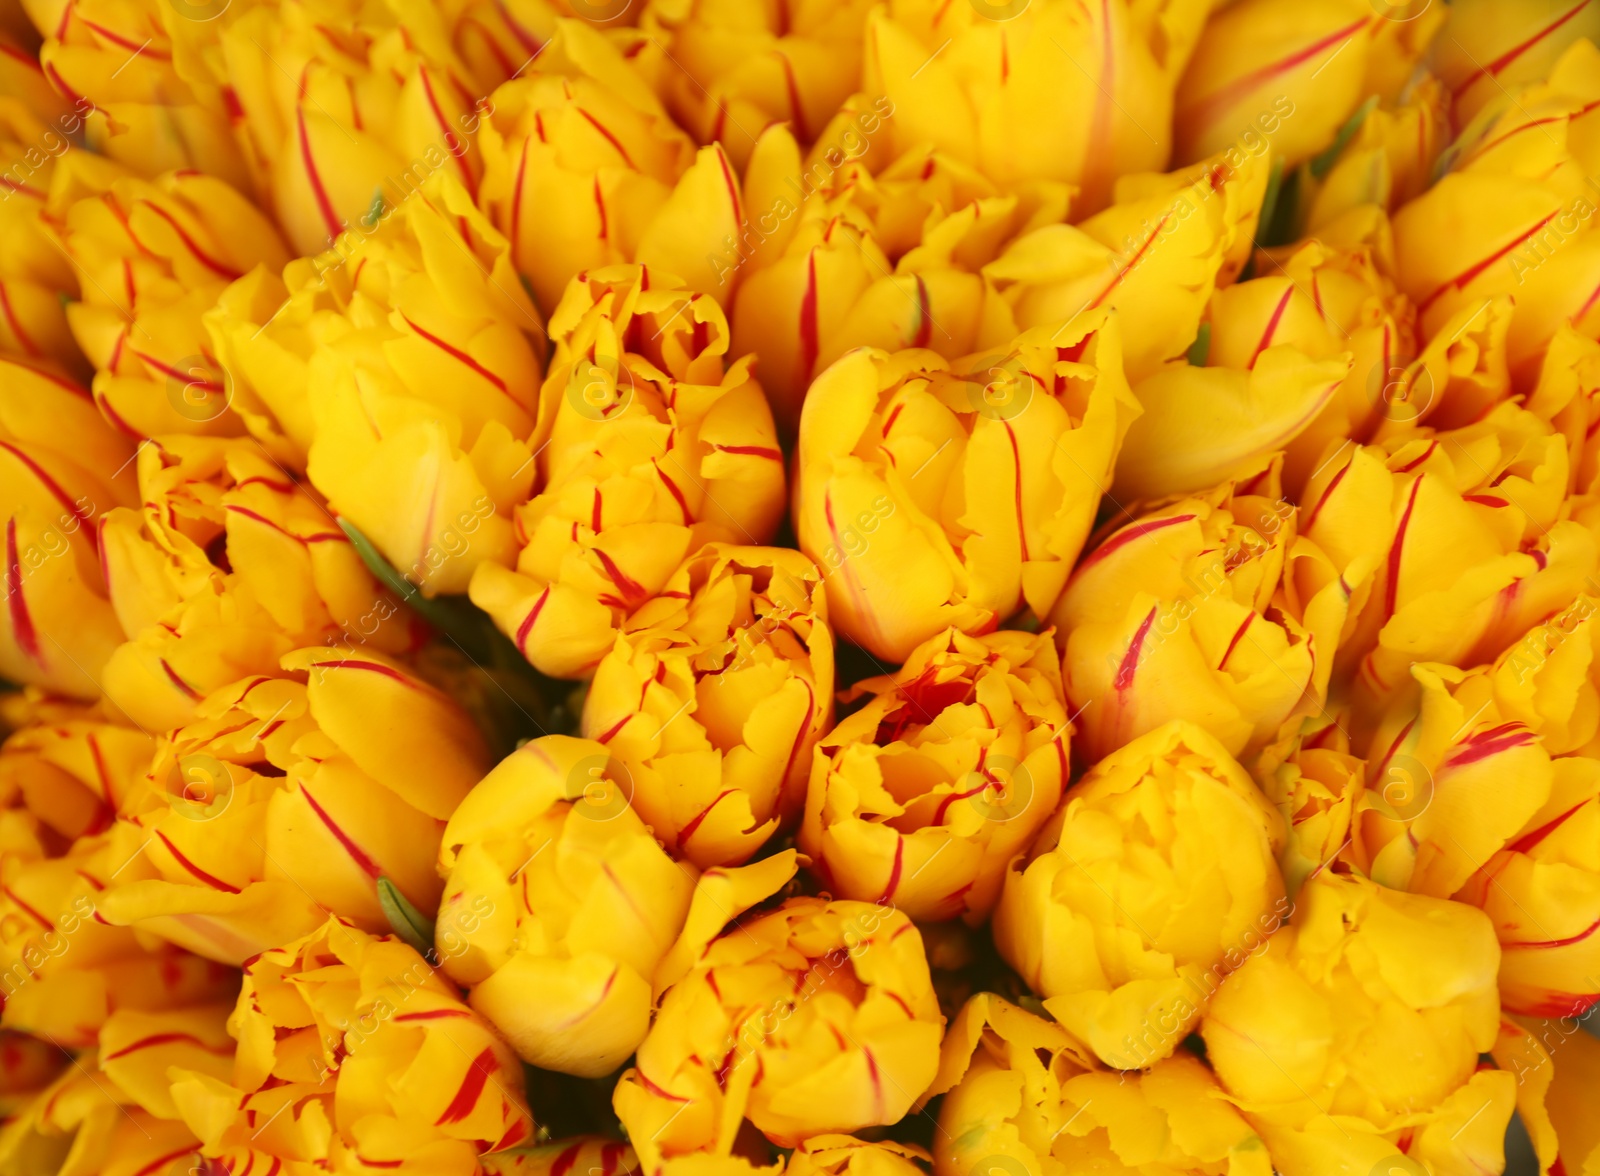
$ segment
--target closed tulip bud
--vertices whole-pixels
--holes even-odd
[[[701,142],[719,141],[742,171],[761,132],[771,123],[786,121],[800,142],[810,144],[860,85],[863,29],[870,4],[862,0],[833,0],[796,9],[748,7],[735,0],[652,0],[643,14],[643,30],[662,39],[662,49],[678,67],[667,72],[666,98],[677,120]]]
[[[433,867],[444,823],[489,765],[481,737],[458,705],[378,653],[302,649],[283,658],[284,677],[254,676],[218,690],[197,705],[195,721],[163,736],[143,787],[121,810],[147,836],[139,869],[121,875],[97,905],[109,922],[137,927],[215,960],[235,964],[315,928],[331,909],[364,928],[388,927],[376,890],[383,876],[416,908],[431,913],[443,888]]]
[[[916,925],[892,906],[797,897],[713,941],[666,994],[649,1033],[618,1085],[612,1102],[647,1171],[681,1156],[728,1156],[743,1119],[778,1147],[792,1147],[809,1138],[896,1123],[935,1077],[943,1023]]]
[[[1286,836],[1282,818],[1218,741],[1191,723],[1173,722],[1141,736],[1100,762],[1071,790],[1026,857],[1011,864],[992,927],[1000,953],[1044,1001],[1045,1009],[1109,1066],[1140,1069],[1172,1054],[1198,1022],[1219,982],[1265,944],[1290,910],[1276,859]]]
[[[67,307],[67,318],[77,342],[96,370],[94,396],[109,420],[137,438],[169,433],[241,433],[244,427],[233,409],[234,391],[225,372],[209,353],[202,317],[229,283],[259,264],[279,269],[290,256],[270,221],[234,188],[217,177],[186,169],[145,181],[94,156],[75,152],[59,162],[50,203],[61,247],[81,270],[83,298]]]
[[[558,677],[587,677],[613,644],[626,616],[662,591],[685,557],[707,542],[762,544],[772,537],[784,510],[784,471],[772,418],[749,356],[728,363],[729,335],[725,317],[714,300],[686,289],[677,279],[646,267],[628,266],[597,271],[574,281],[550,322],[556,350],[540,395],[540,492],[516,509],[516,540],[522,544],[513,569],[485,562],[472,579],[471,595],[539,671]]]
[[[1268,0],[1243,0],[1211,14],[1176,94],[1174,132],[1176,157],[1187,162],[1213,153],[1244,133],[1260,137],[1289,168],[1327,148],[1366,93],[1398,75],[1403,79],[1427,47],[1426,33],[1437,27],[1437,16],[1428,18],[1420,36],[1413,30],[1384,30],[1389,23],[1363,0],[1316,0],[1287,9]]]
[[[1499,713],[1481,689],[1483,683],[1449,666],[1421,663],[1410,670],[1416,686],[1392,706],[1377,727],[1367,751],[1367,799],[1360,819],[1372,877],[1384,885],[1442,898],[1453,896],[1486,859],[1509,844],[1550,798],[1556,771],[1536,731]]]
[[[60,849],[82,837],[105,832],[120,806],[135,792],[149,766],[156,740],[141,730],[108,722],[101,707],[26,700],[13,716],[17,727],[0,746],[0,801],[9,811],[21,807],[48,831],[43,837]]]
[[[201,1154],[224,1171],[314,1169],[350,1172],[408,1165],[444,1176],[475,1176],[483,1170],[478,1157],[531,1142],[534,1129],[516,1056],[419,952],[390,935],[374,936],[333,916],[313,932],[250,960],[227,1031],[239,1042],[230,1075],[220,1079],[211,1073],[173,1068],[170,1095],[184,1121],[201,1140]]]
[[[148,178],[181,169],[200,169],[241,191],[250,190],[250,177],[230,123],[231,92],[203,69],[200,54],[214,43],[215,27],[209,22],[223,15],[226,6],[207,0],[179,7],[154,0],[87,0],[27,0],[25,7],[46,40],[38,53],[43,72],[71,109],[58,125],[75,135],[81,129],[89,147]]]
[[[559,303],[570,279],[583,272],[634,261],[641,241],[695,157],[694,144],[673,122],[660,101],[619,50],[598,31],[575,21],[562,21],[527,73],[494,92],[493,109],[482,122],[481,142],[486,163],[480,204],[509,243],[516,271],[526,275],[539,305],[549,314]]]
[[[1302,189],[1298,196],[1306,234],[1337,233],[1375,208],[1389,213],[1416,197],[1431,184],[1437,159],[1452,137],[1448,93],[1440,80],[1426,73],[1412,83],[1403,99],[1392,108],[1374,107],[1362,118],[1359,126],[1320,177],[1304,164],[1297,172]]]
[[[841,146],[803,157],[790,129],[778,124],[761,135],[746,173],[744,205],[751,220],[717,257],[718,298],[739,289],[732,306],[736,346],[758,352],[763,380],[786,432],[793,434],[811,378],[854,347],[925,348],[951,359],[1007,343],[1016,333],[1010,309],[980,272],[1016,234],[1065,219],[1066,190],[1028,197],[1006,192],[965,163],[927,148],[911,150],[892,162],[863,130],[879,118],[868,111],[851,120]]]
[[[512,559],[515,549],[510,513],[533,481],[533,460],[525,439],[532,433],[544,327],[511,268],[508,245],[475,208],[458,180],[437,172],[377,225],[345,233],[327,254],[290,263],[281,282],[258,270],[227,291],[208,324],[224,366],[264,409],[247,423],[273,453],[305,468],[334,513],[356,525],[398,569],[428,594],[462,592],[479,561]]]
[[[1469,0],[1447,7],[1448,19],[1436,43],[1432,63],[1451,94],[1457,126],[1465,124],[1488,104],[1502,100],[1507,92],[1548,75],[1570,46],[1580,41],[1600,39],[1600,12],[1575,2],[1529,7],[1500,5],[1491,0]]]
[[[747,861],[780,827],[796,825],[805,801],[807,779],[817,738],[832,725],[834,661],[821,575],[808,558],[793,550],[710,545],[685,563],[664,593],[634,615],[596,671],[584,703],[581,730],[623,764],[632,789],[630,803],[669,852],[703,869]]]
[[[889,662],[903,662],[917,645],[947,628],[985,633],[1026,606],[1041,618],[1049,615],[1085,540],[1127,427],[1138,411],[1121,373],[1119,332],[1111,317],[1101,312],[1060,331],[1029,331],[995,354],[946,362],[931,352],[859,350],[848,354],[819,377],[809,394],[800,433],[794,515],[800,545],[824,570],[831,619],[840,633]]]
[[[9,356],[0,356],[0,500],[7,504],[3,523],[5,608],[0,611],[0,673],[13,682],[36,685],[73,698],[92,700],[99,696],[101,669],[121,639],[121,630],[109,602],[98,558],[96,527],[108,509],[133,502],[131,480],[124,472],[133,452],[128,440],[106,424],[86,391],[69,380]]]
[[[1368,568],[1353,564],[1341,571],[1310,541],[1297,534],[1302,516],[1281,494],[1275,462],[1252,479],[1220,486],[1140,517],[1110,534],[1079,563],[1051,619],[1066,634],[1063,672],[1070,709],[1079,718],[1082,751],[1092,761],[1173,719],[1189,720],[1216,737],[1232,755],[1251,759],[1276,740],[1297,733],[1302,720],[1322,710],[1353,590],[1363,584]]]
[[[1402,1152],[1426,1172],[1500,1171],[1505,1128],[1514,1106],[1517,1082],[1510,1072],[1479,1067],[1479,1055],[1496,1044],[1499,1017],[1495,978],[1500,953],[1487,917],[1463,904],[1389,890],[1369,880],[1322,873],[1301,888],[1292,922],[1220,987],[1201,1028],[1209,1062],[1227,1093],[1262,1136],[1279,1172],[1291,1176],[1388,1171],[1384,1163]]]
[[[601,1136],[580,1136],[483,1156],[480,1161],[486,1176],[558,1176],[571,1171],[584,1176],[632,1176],[639,1171],[638,1159],[630,1145]]]
[[[946,1035],[939,1074],[928,1094],[944,1093],[934,1148],[934,1176],[962,1176],[973,1171],[1113,1171],[1149,1176],[1172,1172],[1269,1176],[1273,1167],[1262,1142],[1238,1111],[1227,1103],[1204,1064],[1184,1050],[1131,1075],[1100,1071],[1063,1028],[985,992],[968,1001]]]
[[[1352,583],[1351,618],[1340,645],[1336,676],[1352,673],[1360,727],[1410,685],[1409,666],[1421,660],[1468,666],[1489,661],[1536,623],[1569,603],[1595,565],[1595,537],[1580,523],[1560,517],[1569,470],[1565,441],[1533,413],[1505,402],[1474,423],[1452,430],[1406,429],[1371,446],[1348,445],[1328,455],[1303,493],[1301,532],[1324,552],[1337,570],[1373,569],[1364,586]]]
[[[388,593],[381,590],[334,519],[312,491],[294,482],[254,441],[173,436],[142,446],[137,463],[141,508],[109,511],[100,528],[101,562],[113,607],[130,640],[111,655],[103,679],[108,698],[143,728],[164,731],[189,723],[201,698],[243,677],[276,673],[279,659],[295,648],[319,644],[398,655],[417,644],[421,625]]]
[[[44,216],[58,156],[47,149],[51,145],[63,153],[71,141],[14,96],[15,88],[0,84],[0,178],[5,195],[0,201],[0,234],[9,244],[0,264],[0,351],[38,362],[52,363],[78,381],[87,382],[92,373],[69,330],[63,302],[77,293],[79,279],[70,262],[55,245]]]
[[[1208,159],[1171,174],[1124,175],[1116,184],[1112,205],[1075,225],[1048,225],[1017,238],[984,272],[1007,301],[1020,328],[1070,323],[1101,309],[1116,310],[1121,321],[1127,377],[1136,383],[1187,353],[1193,343],[1212,292],[1235,279],[1249,259],[1271,166],[1265,143],[1240,141]]]
[[[787,882],[796,868],[792,851],[745,870],[698,872],[670,858],[630,804],[633,786],[627,768],[596,741],[549,735],[529,742],[498,765],[463,799],[445,830],[438,864],[447,879],[435,936],[446,975],[472,990],[471,1004],[501,1032],[524,1059],[543,1068],[592,1078],[609,1074],[639,1046],[649,1025],[653,1000],[737,912],[767,898]]]
[[[1600,152],[1591,144],[1585,118],[1600,94],[1593,80],[1600,69],[1600,51],[1585,40],[1569,48],[1546,81],[1532,83],[1483,111],[1440,159],[1438,181],[1394,214],[1396,281],[1417,306],[1422,332],[1432,335],[1462,307],[1496,295],[1513,295],[1516,306],[1508,340],[1510,370],[1520,383],[1531,384],[1550,340],[1568,322],[1592,336],[1600,322],[1592,293],[1600,283],[1600,233],[1594,232],[1597,196],[1591,176],[1600,173]]]
[[[224,1028],[225,1007],[200,1006],[156,1015],[131,1010],[115,1012],[102,1030],[101,1051],[82,1054],[51,1083],[17,1111],[0,1132],[0,1168],[59,1176],[93,1172],[106,1176],[183,1176],[197,1172],[199,1140],[178,1118],[167,1080],[168,1067],[220,1076],[226,1073],[234,1050]]]
[[[972,638],[952,629],[919,645],[896,674],[865,680],[851,694],[870,699],[824,737],[812,762],[801,844],[830,892],[841,897],[892,904],[920,922],[960,917],[973,926],[985,921],[998,898],[1009,861],[1025,849],[1056,808],[1066,781],[1070,728],[1062,696],[1059,666],[1051,636],[1008,631]]]
[[[76,1049],[92,1048],[112,1011],[156,1011],[233,998],[237,977],[225,967],[162,943],[147,950],[132,929],[108,925],[97,911],[98,894],[114,881],[114,872],[139,850],[139,835],[120,825],[113,832],[83,837],[61,856],[32,858],[9,851],[0,867],[0,994],[4,995],[3,1025]]]
[[[1600,996],[1600,851],[1600,769],[1588,756],[1554,760],[1550,796],[1505,848],[1488,859],[1455,897],[1483,909],[1493,922],[1501,948],[1499,982],[1502,1006],[1509,1012],[1544,1018],[1585,1016]]]
[[[1165,167],[1169,155],[1173,92],[1205,15],[1204,3],[1170,4],[1156,20],[1139,15],[1124,1],[1088,6],[1053,0],[1024,5],[947,5],[928,0],[897,0],[867,20],[863,86],[870,97],[888,96],[895,112],[887,131],[892,157],[925,142],[987,174],[1007,190],[1020,191],[1049,184],[1068,185],[1082,193],[1077,206],[1088,212],[1104,207],[1117,176]]]

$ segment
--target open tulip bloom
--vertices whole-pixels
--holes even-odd
[[[1600,1176],[1600,396],[1600,0],[16,0],[0,14],[0,1176]]]

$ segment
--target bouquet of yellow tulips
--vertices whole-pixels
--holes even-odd
[[[1600,762],[1600,4],[1592,0],[0,0],[0,1176],[1600,1176]]]

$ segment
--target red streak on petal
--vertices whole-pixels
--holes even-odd
[[[686,843],[698,829],[705,818],[721,800],[737,791],[736,789],[726,789],[720,793],[707,805],[694,816],[682,829],[679,835],[678,840],[680,847]]]
[[[617,588],[629,608],[635,607],[649,598],[649,594],[643,586],[625,574],[610,555],[597,547],[594,552],[604,569],[608,577]]]
[[[53,922],[18,896],[9,885],[0,886],[0,891],[13,903],[47,930],[54,930]]]
[[[203,697],[200,692],[195,690],[179,676],[166,659],[162,657],[160,664],[165,675],[168,679],[178,690],[192,701],[199,701]]]
[[[309,806],[355,862],[367,875],[375,880],[382,874],[380,867],[348,834],[344,832],[312,795],[302,782],[298,787]]]
[[[198,1155],[198,1145],[191,1145],[159,1157],[132,1173],[131,1176],[150,1176],[183,1156]]]
[[[1591,801],[1587,799],[1578,803],[1545,824],[1531,831],[1507,846],[1507,851],[1526,854]]]
[[[81,523],[88,524],[93,512],[80,507],[50,474],[24,451],[8,442],[0,440],[0,448],[10,453],[30,471],[59,503]]]
[[[491,1074],[500,1067],[491,1047],[485,1047],[475,1058],[454,1097],[436,1122],[435,1126],[458,1122],[468,1117],[476,1105]]]
[[[920,273],[915,276],[917,291],[916,305],[918,313],[918,323],[915,336],[909,345],[914,348],[928,348],[931,337],[932,322],[928,291],[924,277]]]
[[[1508,723],[1474,736],[1465,741],[1465,749],[1457,753],[1445,762],[1446,767],[1464,766],[1516,748],[1534,743],[1538,738],[1536,734],[1516,723]]]
[[[742,224],[744,220],[741,201],[738,186],[726,156],[719,146],[716,150],[716,155],[722,171],[725,183],[730,199],[733,215],[733,219],[736,224]]]
[[[780,450],[772,447],[749,445],[728,445],[713,443],[711,448],[720,452],[742,455],[756,456],[776,461],[782,462],[782,454]]]
[[[40,350],[25,330],[14,312],[4,281],[0,281],[0,310],[4,315],[12,334],[26,355],[37,357],[41,355]]]
[[[242,276],[241,272],[230,267],[207,254],[169,212],[153,202],[146,200],[140,202],[168,223],[186,247],[201,264],[229,282]]]
[[[810,139],[798,84],[792,63],[786,54],[780,52],[776,55],[782,63],[795,138],[801,143],[807,143]]]
[[[1099,307],[1122,282],[1140,263],[1145,255],[1160,236],[1166,225],[1174,215],[1170,210],[1160,218],[1147,239],[1124,266],[1120,267],[1112,279],[1084,309],[1088,310]]]
[[[902,878],[904,841],[903,837],[897,837],[894,856],[890,873],[885,890],[878,900],[880,905],[885,905],[891,903]]]
[[[807,278],[800,311],[800,352],[799,373],[803,381],[810,384],[819,351],[818,310],[818,296],[814,249],[807,256]]]
[[[556,1158],[549,1170],[549,1176],[565,1176],[575,1164],[583,1146],[581,1142],[568,1145]]]
[[[672,478],[663,471],[658,464],[653,463],[660,478],[679,506],[685,525],[692,525],[694,521],[693,515],[682,491]]]
[[[576,108],[579,114],[592,124],[595,128],[619,154],[630,169],[637,170],[624,147],[614,134],[589,112],[580,106]]]
[[[1393,617],[1396,606],[1404,542],[1422,481],[1420,477],[1413,482],[1409,498],[1398,525],[1387,556],[1388,573],[1385,588],[1385,618]]]
[[[393,1019],[398,1022],[405,1022],[434,1020],[452,1018],[469,1018],[473,1015],[469,1009],[445,1008],[396,1015]]]
[[[1197,516],[1193,514],[1184,514],[1151,521],[1132,524],[1118,531],[1082,560],[1077,570],[1079,573],[1107,557],[1128,544],[1166,527],[1194,520]]]
[[[490,383],[514,403],[520,404],[511,393],[503,379],[468,354],[422,328],[408,317],[401,315],[407,325],[421,337],[439,348]]]
[[[297,106],[296,114],[298,136],[300,140],[302,161],[330,243],[337,239],[341,231],[341,224],[316,168],[306,127],[303,107]]]
[[[527,638],[550,594],[551,588],[548,584],[535,602],[533,606],[518,628],[515,637],[517,648],[527,656],[526,643]]]
[[[1248,369],[1253,369],[1260,355],[1270,344],[1280,323],[1281,319],[1294,292],[1292,283],[1285,291],[1271,315],[1264,331],[1246,366]]]
[[[1492,265],[1526,242],[1559,214],[1561,210],[1557,209],[1551,212],[1504,246],[1440,285],[1418,304],[1418,314],[1425,314],[1435,301],[1452,289],[1462,290]]]
[[[1030,562],[1024,514],[1022,481],[1023,473],[1018,442],[1010,421],[1004,423],[1013,454],[1014,464],[1014,505],[1019,535],[1020,553],[1022,564]]]
[[[179,864],[190,874],[205,885],[232,894],[242,893],[240,889],[218,878],[199,867],[184,856],[163,832],[156,830],[155,835]]]
[[[456,160],[465,187],[475,203],[477,196],[477,183],[466,158],[466,148],[449,124],[438,103],[433,87],[429,70],[426,66],[419,66],[419,74],[427,102],[437,123],[443,132],[445,148]]]
[[[1468,76],[1452,92],[1452,98],[1458,97],[1473,85],[1482,76],[1495,77],[1518,58],[1573,18],[1587,6],[1590,0],[1581,0],[1575,6],[1522,42]]]
[[[1325,49],[1360,32],[1375,16],[1362,18],[1285,57],[1242,76],[1210,95],[1206,96],[1180,115],[1181,120],[1209,122],[1224,110],[1267,81],[1305,63]]]
[[[174,1031],[169,1031],[146,1036],[102,1057],[102,1061],[117,1059],[139,1051],[157,1046],[181,1042],[220,1056],[232,1056],[236,1050],[232,1042],[225,1046],[212,1045],[189,1033]]]
[[[1232,638],[1218,666],[1219,670],[1225,667],[1232,653],[1256,617],[1256,613],[1252,611],[1247,616]]]
[[[38,635],[24,597],[21,566],[17,549],[16,530],[16,519],[14,515],[8,520],[6,535],[6,585],[13,640],[20,651],[36,664],[42,664]]]
[[[624,716],[605,732],[596,737],[596,741],[602,744],[606,744],[620,732],[635,715],[629,714]]]
[[[1136,631],[1114,678],[1113,687],[1119,692],[1124,692],[1132,686],[1139,661],[1141,650],[1156,617],[1159,606],[1153,606]]]
[[[1588,939],[1600,928],[1600,918],[1577,934],[1560,939],[1525,942],[1502,942],[1502,950],[1542,950],[1570,946]]]
[[[320,669],[349,669],[377,673],[413,688],[417,688],[416,682],[393,668],[375,662],[345,659],[318,663]]]

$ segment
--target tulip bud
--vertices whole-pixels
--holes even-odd
[[[1455,897],[1483,909],[1493,922],[1501,948],[1499,985],[1503,1007],[1509,1012],[1538,1017],[1582,1017],[1600,998],[1600,892],[1600,768],[1588,756],[1554,760],[1550,796],[1506,848],[1490,857]]]
[[[535,1125],[524,1098],[522,1069],[511,1051],[417,951],[389,935],[373,936],[335,917],[307,935],[265,952],[245,966],[243,990],[227,1026],[239,1045],[229,1077],[175,1069],[170,1095],[184,1120],[201,1139],[201,1154],[228,1172],[291,1170],[295,1164],[337,1172],[411,1165],[430,1173],[480,1173],[479,1154],[500,1152],[531,1141]]]
[[[892,161],[864,130],[881,120],[871,112],[856,115],[841,134],[842,147],[813,152],[804,164],[793,134],[781,124],[763,132],[747,170],[744,197],[746,229],[716,260],[719,299],[738,286],[732,314],[737,345],[759,353],[762,377],[786,433],[793,433],[812,377],[855,347],[868,346],[890,351],[924,347],[950,359],[1007,343],[1016,333],[1010,309],[980,272],[1016,234],[1065,219],[1066,190],[1036,198],[1007,193],[967,164],[923,146]]]
[[[1126,175],[1117,181],[1112,205],[1076,225],[1048,225],[1019,237],[983,271],[1009,305],[1019,328],[1067,325],[1103,309],[1119,312],[1128,379],[1137,383],[1190,350],[1212,291],[1234,280],[1249,259],[1271,168],[1266,144],[1243,140],[1192,166],[1169,174]]]
[[[783,887],[795,870],[792,851],[745,870],[697,872],[670,859],[631,806],[632,784],[627,768],[596,741],[546,735],[530,742],[496,766],[457,807],[444,833],[438,868],[447,878],[436,934],[443,970],[471,991],[472,1006],[501,1032],[525,1060],[546,1069],[588,1077],[608,1075],[638,1047],[648,1028],[653,1000],[685,958],[693,959],[731,917]]]
[[[44,217],[57,159],[71,148],[71,140],[57,123],[50,125],[15,95],[15,87],[0,83],[0,152],[0,234],[9,246],[0,262],[0,351],[36,362],[50,362],[79,382],[87,382],[92,374],[68,327],[63,303],[78,292],[79,276],[55,244]],[[26,53],[18,53],[32,65],[38,64]]]
[[[75,338],[97,373],[94,384],[95,398],[112,424],[140,438],[165,433],[242,433],[228,376],[209,351],[202,319],[227,284],[258,265],[279,269],[290,256],[272,225],[246,198],[223,180],[192,170],[169,172],[152,181],[139,179],[98,157],[76,152],[58,163],[49,210],[63,249],[83,274],[82,300],[69,305],[66,314]]]
[[[1600,65],[1600,50],[1586,40],[1571,46],[1545,80],[1528,83],[1481,112],[1439,161],[1440,179],[1394,214],[1396,282],[1417,306],[1422,332],[1431,335],[1462,308],[1497,295],[1513,295],[1516,307],[1507,342],[1512,373],[1520,384],[1531,384],[1549,342],[1560,327],[1571,323],[1593,337],[1599,320],[1591,294],[1600,282],[1600,233],[1595,232],[1598,195],[1593,177],[1600,172],[1600,155],[1591,144],[1584,117],[1600,94],[1593,82]]]
[[[144,784],[121,810],[146,836],[144,853],[97,903],[108,922],[137,927],[212,959],[236,964],[272,946],[309,933],[333,910],[361,928],[381,930],[390,925],[378,901],[377,882],[383,876],[418,910],[432,912],[442,888],[433,866],[444,822],[489,765],[482,739],[458,705],[382,655],[315,648],[295,651],[282,659],[284,677],[251,677],[218,690],[196,705],[194,721],[163,736]]]
[[[100,1051],[80,1055],[48,1086],[22,1106],[0,1134],[0,1167],[12,1171],[68,1176],[90,1172],[106,1176],[181,1176],[198,1171],[198,1139],[178,1118],[166,1078],[169,1067],[219,1076],[226,1073],[234,1050],[224,1028],[225,1008],[210,1005],[157,1014],[123,1011],[113,1014],[102,1031]]]
[[[729,337],[725,317],[715,301],[646,266],[597,271],[573,282],[550,322],[556,351],[539,397],[539,493],[516,509],[516,569],[484,562],[472,579],[471,595],[539,671],[558,677],[586,677],[614,643],[624,618],[663,590],[685,557],[707,542],[762,544],[772,537],[784,510],[784,475],[769,408],[752,372],[753,356],[727,363]]]
[[[1099,1071],[1074,1039],[1058,1025],[1016,1007],[991,993],[980,993],[967,1002],[946,1035],[939,1074],[927,1095],[944,1094],[934,1146],[934,1176],[964,1176],[972,1172],[1018,1171],[1227,1172],[1234,1176],[1271,1176],[1272,1163],[1255,1132],[1225,1099],[1204,1065],[1185,1050],[1130,1075]]]
[[[570,279],[578,274],[635,260],[637,246],[694,159],[694,146],[622,54],[600,32],[574,21],[562,21],[527,73],[494,92],[493,109],[482,122],[482,147],[486,162],[480,206],[509,242],[515,270],[528,277],[534,297],[547,313],[559,303]]]
[[[1495,1045],[1499,1020],[1495,978],[1500,953],[1487,917],[1466,905],[1389,890],[1369,880],[1322,873],[1301,889],[1292,921],[1220,987],[1201,1028],[1209,1061],[1224,1088],[1265,1141],[1278,1172],[1291,1176],[1390,1170],[1384,1163],[1402,1152],[1426,1172],[1501,1171],[1505,1128],[1512,1112],[1517,1082],[1509,1072],[1479,1067],[1479,1055]]]
[[[279,659],[295,648],[319,644],[398,655],[417,643],[420,626],[389,593],[380,590],[329,511],[309,489],[294,482],[254,441],[173,436],[141,446],[137,463],[141,509],[109,511],[100,529],[101,561],[113,607],[130,640],[112,655],[103,677],[107,698],[146,730],[168,730],[190,723],[201,698],[245,676],[276,673]]]
[[[1490,0],[1462,0],[1447,7],[1448,18],[1433,53],[1434,65],[1453,98],[1456,124],[1463,125],[1486,105],[1499,100],[1522,85],[1547,76],[1566,50],[1575,43],[1600,39],[1600,12],[1576,3],[1531,7],[1502,5]]]
[[[1073,787],[1026,857],[1010,865],[992,927],[1000,954],[1044,1000],[1044,1008],[1109,1066],[1121,1069],[1143,1068],[1172,1055],[1201,1018],[1220,981],[1264,944],[1290,910],[1276,860],[1285,838],[1283,820],[1218,741],[1193,724],[1175,721],[1139,737],[1102,761]]]
[[[973,638],[952,629],[917,646],[898,673],[861,682],[850,694],[871,699],[823,738],[814,757],[800,842],[829,891],[843,897],[895,905],[920,922],[960,917],[975,927],[987,918],[998,897],[1009,861],[1025,849],[1058,805],[1067,773],[1070,726],[1062,698],[1059,666],[1050,636],[1008,631]]]
[[[37,685],[69,697],[90,700],[99,697],[102,666],[121,640],[121,630],[108,600],[98,557],[97,527],[106,510],[133,502],[131,479],[122,477],[133,453],[129,443],[102,420],[87,392],[69,380],[10,356],[0,356],[0,500],[7,504],[3,525],[5,609],[0,610],[0,674],[14,682]]]
[[[588,738],[601,741],[625,768],[632,787],[630,803],[669,852],[703,869],[747,861],[779,828],[799,821],[816,738],[832,725],[834,664],[821,575],[808,559],[792,550],[710,545],[685,563],[662,594],[635,614],[597,669],[583,706],[582,731]]]
[[[903,662],[918,644],[951,627],[970,633],[987,632],[1025,606],[1040,618],[1049,615],[1088,533],[1124,434],[1138,410],[1121,375],[1119,336],[1110,316],[1099,312],[1051,335],[1042,328],[1020,336],[1002,353],[947,362],[927,351],[849,353],[818,378],[808,396],[799,442],[795,519],[800,546],[823,568],[832,620],[841,633],[886,661]]]
[[[1439,13],[1427,18],[1421,30],[1385,29],[1390,22],[1364,0],[1310,0],[1287,9],[1268,0],[1243,0],[1211,14],[1176,94],[1174,124],[1175,156],[1190,161],[1211,154],[1243,133],[1258,133],[1289,168],[1327,148],[1365,94],[1406,76],[1427,48],[1430,33],[1438,27]]]
[[[1580,523],[1559,517],[1569,473],[1565,441],[1533,413],[1505,402],[1474,423],[1452,430],[1407,429],[1369,446],[1346,445],[1327,456],[1302,495],[1302,531],[1342,572],[1356,566],[1374,569],[1364,587],[1351,582],[1350,622],[1341,641],[1336,678],[1354,672],[1353,695],[1363,733],[1374,715],[1410,686],[1409,666],[1421,660],[1468,666],[1490,660],[1535,623],[1569,603],[1595,562],[1595,539]]]
[[[863,86],[869,97],[885,96],[893,102],[894,117],[887,125],[892,157],[925,142],[983,172],[1009,191],[1067,184],[1083,193],[1078,206],[1093,213],[1105,205],[1117,176],[1165,167],[1171,148],[1172,95],[1204,17],[1205,4],[1170,4],[1157,19],[1139,15],[1123,0],[1088,6],[1061,0],[1037,0],[1032,5],[944,4],[929,0],[897,0],[867,20]]]
[[[1051,619],[1066,635],[1063,674],[1071,712],[1081,716],[1082,750],[1091,762],[1173,719],[1191,720],[1221,741],[1230,755],[1251,758],[1281,737],[1296,734],[1303,718],[1321,712],[1352,591],[1365,580],[1362,568],[1352,565],[1343,578],[1318,547],[1297,534],[1300,512],[1280,495],[1275,464],[1248,481],[1228,483],[1143,516],[1110,534],[1079,563]]]
[[[886,905],[797,897],[711,942],[663,998],[651,1029],[617,1087],[612,1103],[648,1171],[672,1157],[727,1155],[744,1118],[778,1147],[793,1147],[808,1138],[898,1122],[936,1074],[942,1023],[919,933],[905,914]]]
[[[759,134],[771,124],[784,120],[803,144],[814,140],[860,83],[863,26],[870,4],[862,0],[832,0],[795,9],[749,7],[736,0],[652,0],[644,12],[643,31],[660,39],[675,68],[667,72],[666,99],[677,120],[701,142],[721,142],[735,166],[743,171]]]
[[[177,3],[143,0],[27,0],[25,6],[46,41],[38,54],[43,72],[71,109],[57,125],[75,135],[81,127],[89,148],[148,178],[176,170],[200,169],[240,191],[250,190],[249,173],[230,126],[234,97],[226,78],[215,80],[201,64],[202,54],[214,46],[217,26],[210,23],[225,14],[227,6],[215,0],[181,0]]]

